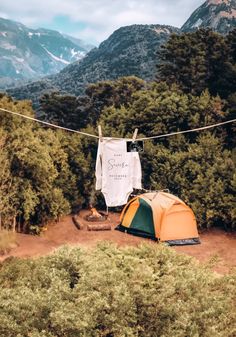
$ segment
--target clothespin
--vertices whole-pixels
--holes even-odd
[[[99,139],[101,143],[103,141],[102,132],[101,125],[98,125],[98,129]]]
[[[135,141],[137,137],[138,132],[138,128],[136,128],[133,135],[132,140],[132,142],[136,142]]]

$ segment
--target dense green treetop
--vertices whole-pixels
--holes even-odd
[[[179,34],[173,34],[167,42],[158,53],[158,57],[162,60],[158,67],[157,80],[166,81],[170,84],[174,83],[178,83],[185,93],[186,92],[199,95],[204,89],[209,89],[210,93],[214,95],[219,94],[222,98],[226,98],[235,91],[236,85],[236,70],[235,49],[236,29],[231,32],[225,37],[213,31],[205,29],[201,29],[191,33]]]

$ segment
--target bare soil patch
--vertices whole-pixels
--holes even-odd
[[[88,231],[86,226],[95,222],[89,222],[85,220],[85,216],[90,212],[85,210],[81,211],[77,219],[83,228],[78,230],[72,220],[71,216],[64,217],[60,222],[48,225],[47,229],[40,237],[22,234],[17,234],[17,240],[18,246],[10,251],[10,253],[0,258],[2,260],[10,256],[24,257],[39,256],[47,254],[51,252],[60,246],[65,244],[78,245],[85,247],[94,247],[100,241],[108,241],[116,243],[119,246],[131,245],[135,246],[145,242],[156,245],[157,243],[150,240],[144,239],[120,232],[115,229],[119,222],[119,214],[115,213],[110,213],[108,219],[103,222],[105,224],[111,224],[112,230],[106,231]],[[201,262],[206,262],[213,257],[217,256],[218,260],[214,269],[216,272],[223,274],[230,272],[234,268],[236,268],[236,234],[228,233],[219,229],[212,229],[201,234],[201,244],[192,246],[172,247],[179,253],[187,254],[196,258]]]

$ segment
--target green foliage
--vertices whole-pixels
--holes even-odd
[[[67,162],[67,155],[63,150],[56,135],[50,130],[46,131],[33,124],[18,117],[1,112],[2,115],[0,127],[4,135],[4,150],[1,154],[4,165],[4,175],[1,186],[2,193],[1,204],[2,220],[4,225],[7,225],[13,217],[17,219],[17,226],[19,230],[27,231],[31,223],[38,224],[57,217],[70,211],[70,207],[58,182],[61,172],[69,170]],[[10,110],[33,115],[29,102],[15,102],[4,95],[0,101],[0,106]],[[8,202],[10,207],[5,206]],[[8,187],[9,192],[5,191]]]
[[[199,127],[219,122],[228,114],[223,111],[224,102],[218,97],[212,97],[206,89],[200,96],[194,96],[189,94],[185,94],[174,85],[170,86],[164,83],[150,83],[148,87],[142,90],[136,91],[133,95],[133,102],[126,107],[116,108],[113,106],[105,108],[98,123],[100,123],[107,134],[111,132],[124,136],[131,132],[137,127],[140,133],[147,136],[151,136]],[[190,139],[196,136],[190,135]]]
[[[2,218],[12,212],[11,201],[11,200],[14,195],[14,191],[12,188],[12,180],[10,170],[10,162],[8,158],[7,152],[4,148],[5,144],[5,139],[6,135],[4,131],[0,128],[0,164],[1,162],[0,169],[0,230],[2,226]]]
[[[225,98],[235,91],[236,81],[235,45],[236,33],[236,29],[230,33],[225,37],[210,30],[201,29],[194,32],[177,35],[173,34],[165,45],[163,46],[159,56],[162,61],[158,67],[158,80],[165,81],[170,84],[177,83],[184,92],[200,95],[203,90],[208,89],[214,95],[218,94]]]
[[[152,189],[160,189],[169,188],[172,192],[180,197],[191,206],[196,216],[199,227],[205,227],[209,228],[217,224],[226,228],[231,229],[235,228],[236,223],[235,212],[235,193],[233,190],[233,179],[235,171],[235,164],[232,159],[231,153],[227,150],[223,150],[219,139],[208,133],[199,136],[194,144],[187,144],[186,149],[182,151],[171,144],[169,149],[162,145],[151,146],[148,154],[146,160],[149,170],[146,174],[146,178]]]
[[[112,337],[129,336],[146,337],[171,336],[231,337],[235,336],[236,317],[234,308],[236,297],[236,278],[234,274],[230,276],[218,277],[203,266],[199,266],[196,261],[189,257],[177,254],[170,249],[160,245],[144,245],[137,248],[117,248],[112,245],[103,243],[93,250],[85,251],[78,248],[62,248],[52,255],[34,260],[20,260],[15,258],[9,259],[0,265],[0,335],[6,337],[19,336],[24,337],[29,336],[33,337],[40,336],[50,337],[63,336],[71,337],[80,336]]]
[[[145,87],[146,83],[141,79],[134,76],[129,76],[120,78],[115,81],[106,81],[90,85],[86,90],[86,93],[90,99],[90,109],[89,113],[90,119],[90,124],[95,125],[101,113],[105,107],[113,106],[116,108],[129,105],[129,103],[134,101],[133,93],[140,90]]]
[[[132,99],[132,94],[145,86],[145,82],[137,77],[132,76],[121,78],[115,81],[105,81],[94,84],[90,84],[87,88],[84,96],[75,97],[58,93],[45,94],[40,101],[40,115],[45,119],[59,125],[62,125],[69,128],[80,129],[85,127],[89,124],[95,126],[98,119],[102,111],[105,107],[114,105],[117,108],[123,105],[127,106]]]
[[[76,124],[76,128],[81,128],[86,126],[88,121],[87,118],[87,113],[86,109],[81,109],[81,104],[86,106],[87,100],[86,98],[76,98],[75,96],[67,95],[62,95],[56,92],[51,92],[53,93],[43,95],[40,100],[40,114],[42,119],[49,121],[54,124],[61,125],[68,128],[73,128]]]
[[[235,213],[235,199],[232,187],[232,181],[236,163],[233,159],[232,152],[225,148],[231,149],[233,139],[228,143],[230,135],[226,133],[223,128],[214,129],[214,134],[204,133],[193,133],[145,143],[145,150],[141,157],[143,172],[143,184],[145,188],[154,190],[167,189],[181,198],[193,208],[197,218],[199,227],[210,227],[217,224],[229,229],[235,228],[236,224]],[[164,83],[149,84],[149,86],[134,93],[132,102],[127,107],[115,108],[114,106],[105,108],[98,123],[102,125],[104,134],[108,135],[128,137],[133,129],[138,127],[140,134],[150,136],[195,128],[220,122],[227,117],[228,112],[224,110],[224,102],[218,97],[212,97],[206,89],[199,97],[184,93],[174,85],[170,86]]]

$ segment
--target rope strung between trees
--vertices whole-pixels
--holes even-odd
[[[171,137],[170,136],[188,133],[200,131],[209,129],[213,128],[232,123],[236,122],[236,119],[232,119],[227,121],[198,128],[180,131],[171,133],[154,136],[148,137],[138,138],[135,140],[139,141],[143,141],[161,138]],[[99,139],[99,136],[72,129],[60,126],[47,122],[31,117],[15,112],[2,108],[0,108],[0,110],[20,117],[36,122],[55,128],[75,133],[94,138]],[[123,138],[110,137],[113,139],[121,139]],[[133,139],[129,139],[127,140],[131,140]]]
[[[11,111],[1,108],[0,109],[0,110],[11,114],[16,115],[23,118],[36,122],[52,127],[63,130],[79,134],[86,136],[95,138],[99,138],[98,136],[83,132],[68,128],[52,124],[48,122],[43,121],[35,118],[20,114],[20,113],[15,112]]]
[[[157,136],[147,137],[136,139],[142,141],[148,140],[161,138],[168,137],[175,135],[188,133],[195,132],[212,128],[227,124],[231,123],[236,122],[236,119],[232,119],[224,122],[219,123],[206,126],[193,129],[185,130],[182,131],[165,134],[159,135]]]

